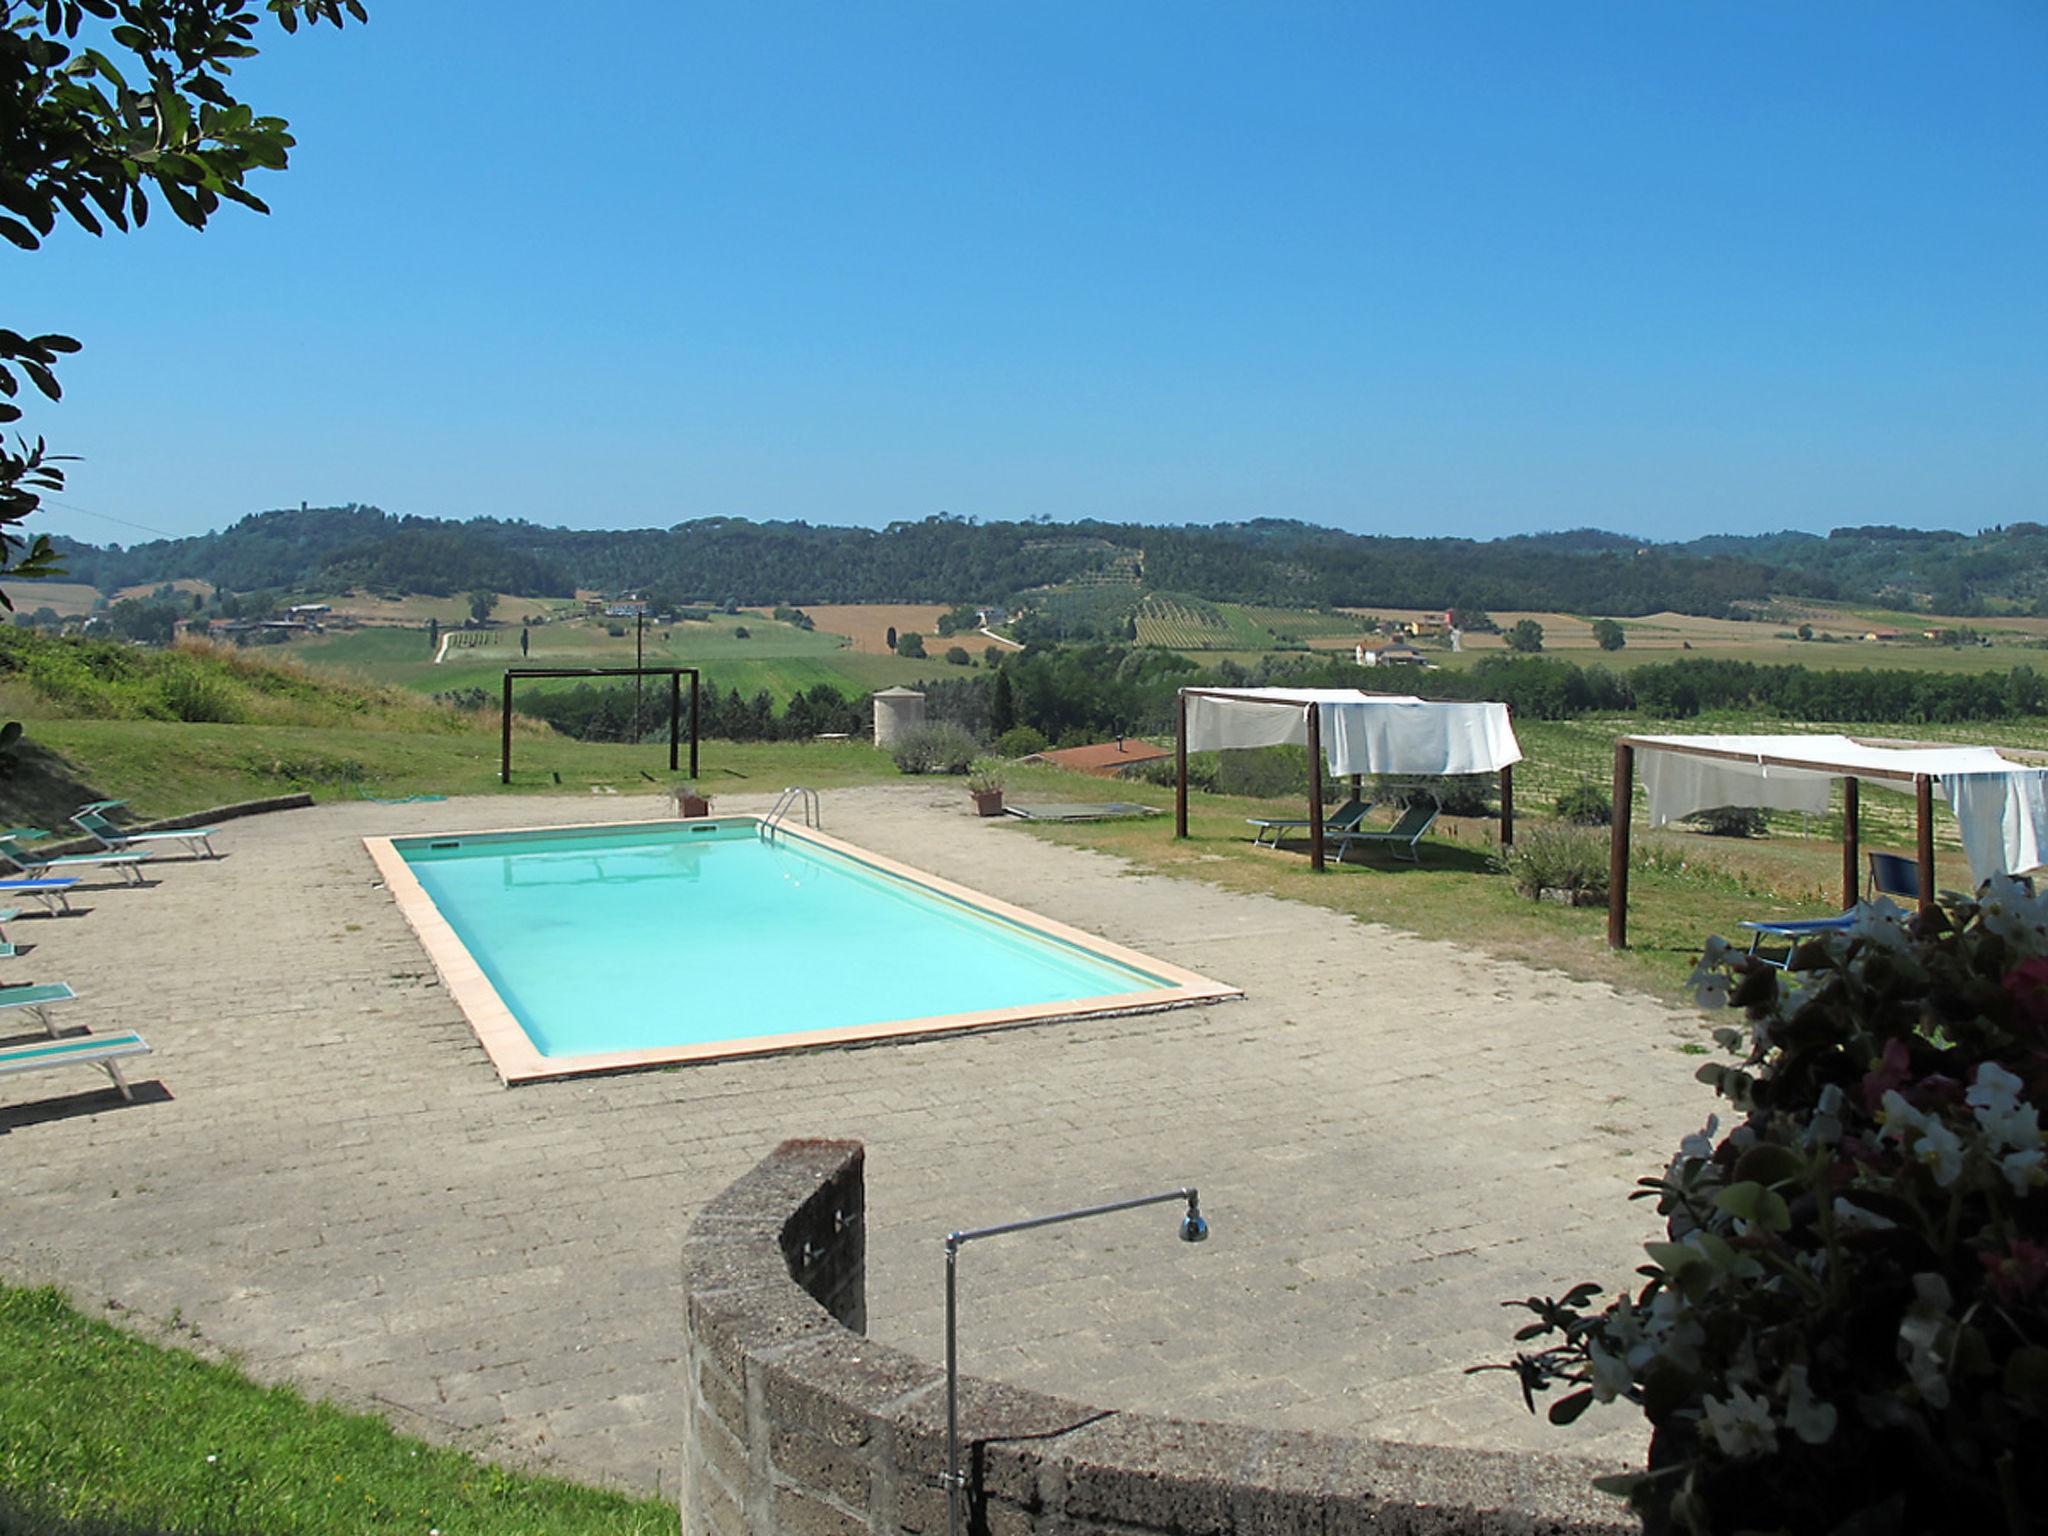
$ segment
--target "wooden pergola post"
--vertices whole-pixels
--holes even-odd
[[[1182,839],[1188,838],[1187,699],[1186,691],[1182,690],[1177,694],[1175,828],[1175,838]]]
[[[1511,765],[1502,767],[1499,772],[1500,826],[1500,844],[1503,849],[1512,846],[1514,839],[1513,771]]]
[[[1627,948],[1627,913],[1630,852],[1630,827],[1634,782],[1634,748],[1626,742],[1617,742],[1614,757],[1610,849],[1610,886],[1608,916],[1608,943],[1612,949]]]
[[[1935,902],[1935,867],[1932,776],[1918,773],[1915,778],[1918,868],[1920,888],[1919,909],[1923,914],[1931,910]]]
[[[1860,869],[1860,783],[1855,776],[1846,776],[1843,781],[1843,828],[1842,853],[1843,908],[1847,910],[1854,907],[1859,899]]]
[[[1309,778],[1309,816],[1312,871],[1321,872],[1325,869],[1325,832],[1323,810],[1323,767],[1319,705],[1312,703],[1307,706],[1307,743]]]

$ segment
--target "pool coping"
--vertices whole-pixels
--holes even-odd
[[[1092,1018],[1147,1013],[1241,998],[1243,991],[811,828],[778,822],[773,836],[799,839],[1106,960],[1162,978],[1165,987],[1058,1003],[1036,1004],[717,1042],[551,1057],[541,1054],[396,847],[396,842],[445,837],[474,838],[519,833],[626,831],[639,827],[673,829],[676,817],[606,823],[582,823],[365,836],[362,840],[378,874],[506,1086],[586,1075],[744,1059],[801,1050],[824,1049]],[[750,815],[692,818],[700,824],[760,827],[766,818]]]

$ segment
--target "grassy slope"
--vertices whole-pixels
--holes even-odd
[[[159,1346],[80,1315],[49,1290],[0,1287],[0,1373],[6,1412],[0,1415],[0,1484],[38,1516],[102,1518],[131,1528],[299,1536],[350,1536],[370,1532],[488,1533],[492,1536],[653,1536],[678,1530],[678,1513],[670,1501],[630,1498],[557,1479],[512,1473],[462,1452],[405,1438],[378,1418],[309,1402],[287,1388],[259,1388],[230,1368]]]
[[[582,743],[558,735],[523,731],[515,736],[513,784],[499,784],[500,738],[494,722],[463,732],[437,733],[309,727],[205,725],[144,721],[54,721],[32,727],[35,739],[63,754],[89,783],[113,797],[127,798],[138,816],[167,815],[303,789],[319,797],[566,793],[582,795],[605,783],[625,791],[671,782],[665,745]],[[889,759],[862,742],[750,744],[710,741],[701,747],[701,780],[715,792],[779,789],[786,782],[832,787],[897,775]]]

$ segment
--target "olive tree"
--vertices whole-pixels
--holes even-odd
[[[283,118],[259,114],[232,94],[227,81],[235,64],[256,54],[252,39],[266,10],[288,34],[300,25],[368,20],[360,0],[35,0],[0,0],[0,239],[31,253],[65,220],[96,236],[141,226],[157,201],[194,229],[203,229],[225,201],[265,213],[269,210],[245,184],[251,171],[284,169],[294,141]],[[0,574],[21,580],[58,572],[48,536],[18,531],[46,495],[64,488],[63,456],[50,453],[43,438],[16,437],[11,444],[0,437]],[[66,334],[0,327],[0,426],[23,419],[16,399],[24,382],[48,400],[61,399],[57,363],[81,344]]]

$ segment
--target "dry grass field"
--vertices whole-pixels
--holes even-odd
[[[55,581],[11,583],[7,590],[17,613],[32,613],[45,606],[64,617],[83,615],[91,612],[99,597],[97,590],[86,584]]]
[[[413,594],[395,599],[353,591],[327,598],[337,617],[346,616],[371,625],[424,625],[431,619],[438,619],[443,626],[460,624],[471,616],[466,593],[442,597]],[[542,617],[572,609],[580,614],[582,605],[563,599],[500,592],[493,618],[501,623],[517,622],[525,616]]]
[[[811,617],[818,631],[848,637],[855,651],[878,655],[890,654],[886,631],[893,626],[899,633],[915,631],[925,636],[928,642],[934,637],[937,618],[948,611],[947,605],[921,604],[829,604],[804,606],[804,611]],[[961,643],[974,650],[987,641],[975,637],[976,644],[962,638]],[[754,611],[766,614],[773,610],[762,608]]]

